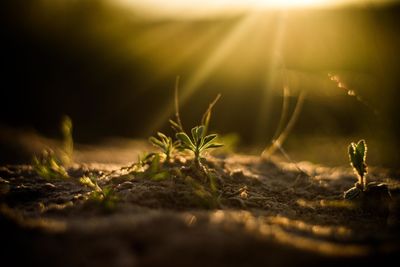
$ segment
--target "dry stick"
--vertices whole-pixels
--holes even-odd
[[[267,152],[263,151],[262,156],[265,154],[269,157],[278,149],[281,153],[286,159],[288,161],[295,165],[296,168],[299,172],[308,177],[310,177],[310,175],[300,168],[298,164],[293,160],[290,157],[283,148],[282,144],[287,137],[294,125],[297,120],[304,102],[305,94],[303,90],[299,96],[295,109],[290,120],[285,129],[279,136],[277,139],[273,138],[271,147],[269,148]],[[285,85],[283,89],[284,91],[284,97],[282,109],[282,113],[280,121],[279,126],[275,135],[276,137],[283,126],[284,121],[286,120],[288,106],[289,88]]]
[[[175,115],[177,122],[178,125],[180,129],[178,129],[182,132],[184,132],[183,126],[181,121],[179,109],[179,94],[178,89],[179,91],[179,84],[180,78],[179,74],[176,78],[175,85]]]
[[[201,120],[201,124],[204,125],[205,129],[203,133],[204,136],[208,131],[209,122],[211,117],[211,113],[212,109],[218,101],[220,99],[221,95],[222,94],[218,94],[214,100],[210,103],[206,111],[203,115]]]
[[[280,132],[281,133],[285,123],[287,119],[289,102],[289,88],[286,86],[284,86],[283,89],[283,98],[281,114],[280,120],[277,128],[273,138],[272,140],[276,140],[279,136]]]
[[[281,132],[282,132],[284,125],[287,119],[289,102],[289,94],[290,92],[288,84],[288,79],[287,74],[285,69],[283,69],[282,76],[283,85],[282,83],[283,93],[283,98],[281,114],[280,120],[277,128],[272,140],[276,140]]]
[[[302,108],[306,94],[305,91],[301,91],[296,104],[295,109],[286,127],[281,133],[277,139],[273,140],[272,139],[272,144],[269,148],[264,150],[261,155],[263,157],[268,158],[280,147],[282,147],[282,145],[291,131],[295,124],[298,118]]]

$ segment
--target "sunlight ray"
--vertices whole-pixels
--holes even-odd
[[[259,20],[259,15],[255,13],[243,18],[236,27],[232,29],[204,62],[198,69],[196,72],[181,89],[180,104],[184,104],[193,94],[207,79],[212,73],[234,49],[236,44],[240,42],[250,30],[256,28]],[[170,104],[162,109],[154,124],[150,127],[148,132],[152,132],[166,122],[173,112],[173,104]]]
[[[160,79],[161,79],[175,74],[178,68],[191,60],[194,55],[200,54],[207,44],[219,37],[225,29],[224,25],[218,25],[208,29],[200,34],[196,32],[194,37],[188,41],[183,39],[178,35],[173,36],[172,38],[176,38],[181,42],[185,42],[185,45],[182,51],[173,55],[171,60],[166,61],[160,70],[159,77],[154,77]],[[188,31],[192,30],[193,33],[193,29],[188,29]]]
[[[268,123],[268,117],[270,113],[272,106],[272,94],[279,75],[279,71],[282,71],[283,64],[282,59],[282,47],[284,39],[285,34],[286,22],[287,13],[285,12],[280,13],[276,23],[274,24],[276,28],[274,36],[268,38],[273,42],[271,48],[270,54],[266,56],[270,59],[266,70],[267,72],[265,78],[265,86],[261,100],[257,123],[256,124],[258,128],[255,132],[255,139],[259,141],[265,140],[265,136],[270,126]]]
[[[131,47],[132,53],[145,57],[153,56],[154,52],[158,50],[167,44],[173,38],[183,33],[189,29],[189,25],[182,23],[162,23],[162,24],[151,26],[153,25],[147,26],[145,24],[144,28],[149,27],[149,29],[145,29],[140,31],[138,35],[133,35],[132,41],[127,43]]]
[[[113,0],[122,5],[128,6],[141,9],[150,15],[157,15],[181,17],[192,18],[195,16],[212,16],[224,14],[229,14],[246,11],[273,9],[278,10],[324,8],[334,8],[348,6],[359,6],[371,3],[378,5],[386,5],[394,2],[397,0],[233,0],[171,0],[167,1],[163,0]]]
[[[252,14],[243,19],[243,21],[234,29],[228,35],[212,53],[203,64],[199,68],[197,72],[191,78],[183,88],[181,98],[181,102],[183,103],[200,87],[213,72],[217,68],[218,68],[225,58],[228,57],[238,43],[244,39],[246,34],[251,30],[256,28],[259,21],[259,14]]]
[[[157,74],[145,83],[146,85],[134,90],[129,90],[129,94],[119,102],[117,109],[123,111],[127,111],[134,98],[158,83],[175,74],[178,68],[185,64],[189,63],[193,56],[202,49],[215,38],[217,38],[224,30],[224,25],[220,25],[208,29],[200,34],[192,34],[194,37],[187,37],[186,34],[193,31],[189,24],[183,23],[179,23],[176,25],[171,25],[167,27],[157,27],[153,29],[147,34],[143,34],[137,38],[137,41],[132,40],[133,46],[133,53],[142,56],[148,64],[158,68],[153,71]],[[175,50],[175,46],[184,41],[186,44],[178,54]],[[168,55],[170,59],[164,59]]]

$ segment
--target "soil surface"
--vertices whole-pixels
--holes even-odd
[[[294,164],[276,160],[264,160],[254,156],[235,154],[216,157],[208,156],[205,165],[214,178],[213,183],[205,176],[188,169],[190,162],[182,158],[167,168],[171,176],[156,180],[148,171],[140,174],[120,168],[127,165],[119,163],[84,162],[82,154],[77,154],[82,163],[77,163],[68,170],[70,179],[47,180],[38,176],[30,165],[13,165],[0,167],[0,208],[1,266],[221,266],[327,266],[372,264],[383,264],[399,260],[400,244],[400,181],[396,175],[387,170],[370,168],[369,180],[388,183],[391,195],[390,202],[375,198],[369,200],[377,204],[371,209],[362,209],[356,203],[343,200],[343,192],[354,185],[356,179],[350,167],[326,167],[306,162]],[[82,176],[95,177],[100,188],[110,188],[113,193],[109,201],[95,200],[93,189],[78,182]]]

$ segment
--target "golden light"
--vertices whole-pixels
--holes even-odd
[[[331,0],[255,0],[251,1],[237,1],[241,6],[264,7],[290,8],[305,7],[322,6],[335,4],[335,3],[339,1]]]
[[[142,8],[150,12],[165,13],[172,13],[175,15],[179,14],[183,16],[186,16],[195,14],[210,15],[223,12],[247,11],[265,9],[284,9],[334,7],[346,5],[351,5],[364,4],[368,2],[379,3],[388,2],[388,0],[373,1],[359,0],[171,0],[167,1],[163,0],[118,0],[119,3],[130,6]]]
[[[387,4],[392,0],[167,0],[107,0],[125,9],[132,9],[138,20],[145,19],[144,28],[131,37],[132,51],[150,66],[154,66],[154,84],[158,80],[169,79],[171,85],[165,85],[165,90],[171,89],[176,75],[182,76],[179,88],[181,107],[185,105],[198,92],[209,87],[208,82],[213,80],[219,82],[225,79],[229,83],[243,84],[243,88],[259,88],[264,91],[257,100],[259,108],[254,118],[258,128],[254,132],[254,140],[262,141],[266,133],[276,126],[269,116],[274,108],[273,97],[281,92],[283,85],[286,69],[292,69],[293,87],[316,79],[310,72],[319,72],[339,66],[349,58],[363,58],[371,53],[362,49],[352,49],[369,40],[371,27],[364,27],[361,33],[356,26],[368,23],[367,18],[357,13],[356,19],[359,23],[350,23],[345,27],[347,16],[331,14],[347,6],[362,6]],[[150,134],[161,128],[173,113],[174,107],[171,101],[161,104],[153,120],[144,128],[145,134]],[[349,31],[358,33],[351,44],[337,41],[340,36],[347,36]],[[158,23],[146,23],[153,20]],[[246,82],[252,84],[247,87]]]

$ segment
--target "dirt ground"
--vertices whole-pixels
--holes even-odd
[[[195,173],[174,176],[158,181],[142,175],[129,174],[126,170],[120,170],[122,162],[100,162],[90,157],[85,161],[82,153],[77,153],[78,163],[68,170],[70,178],[50,181],[39,177],[29,165],[12,165],[0,167],[0,238],[1,242],[0,259],[1,266],[267,266],[325,266],[373,264],[383,264],[399,260],[400,244],[400,181],[396,174],[384,169],[370,168],[369,180],[388,183],[392,197],[391,202],[377,205],[371,210],[362,210],[352,203],[343,200],[343,192],[355,184],[355,177],[349,167],[327,167],[306,162],[288,163],[277,159],[268,161],[255,156],[237,154],[209,157],[206,164],[216,175],[216,190],[211,190],[208,181],[197,177]],[[113,189],[115,200],[108,206],[90,197],[92,189],[79,183],[79,178],[85,175],[96,175],[100,187],[108,186]]]

